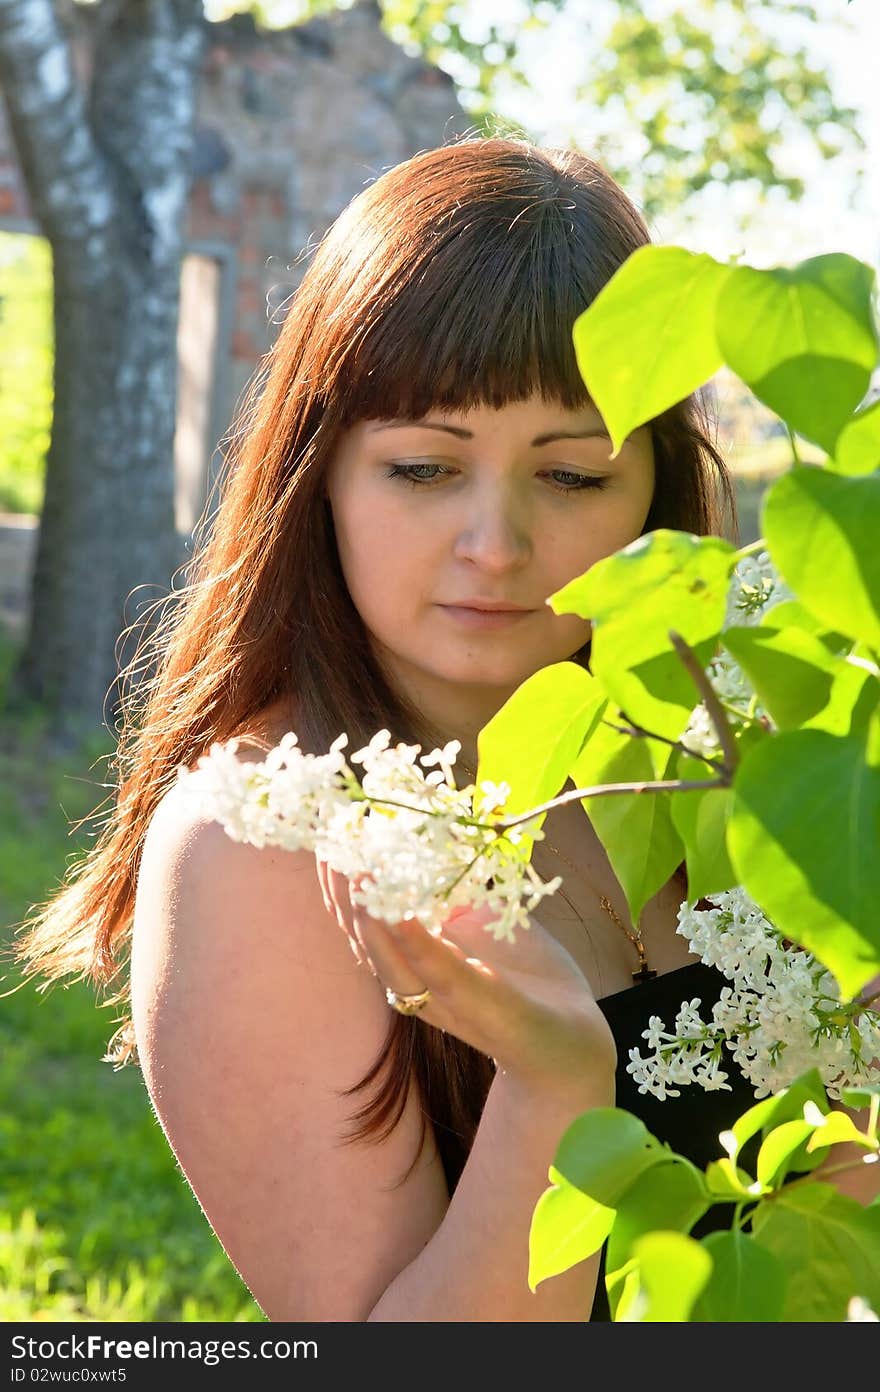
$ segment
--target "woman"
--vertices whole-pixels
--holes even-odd
[[[353,750],[382,728],[425,749],[457,737],[462,776],[474,775],[477,732],[529,674],[554,661],[589,662],[589,624],[544,605],[547,595],[642,533],[665,525],[705,534],[724,530],[719,498],[734,513],[731,485],[694,397],[631,434],[617,458],[574,364],[572,323],[649,232],[622,190],[584,155],[491,138],[430,150],[390,170],[353,200],[322,241],[240,417],[221,503],[187,589],[178,593],[154,639],[154,675],[121,743],[119,805],[70,885],[33,920],[17,949],[29,971],[123,982],[113,1000],[126,1000],[129,953],[132,1015],[111,1041],[110,1062],[139,1057],[155,1110],[196,1196],[238,1270],[269,1319],[583,1321],[595,1297],[598,1262],[586,1262],[529,1292],[526,1281],[528,1224],[560,1135],[578,1114],[615,1102],[615,1058],[627,1059],[622,1014],[643,1026],[665,976],[694,970],[674,926],[687,883],[679,875],[646,906],[637,936],[603,850],[578,805],[551,813],[534,859],[539,873],[566,881],[514,946],[494,943],[479,914],[458,914],[437,940],[416,923],[385,926],[353,911],[346,882],[305,854],[242,847],[191,812],[174,779],[215,741],[248,735],[241,758],[295,728],[306,752],[323,752],[343,729]],[[674,983],[666,1002],[689,992]]]

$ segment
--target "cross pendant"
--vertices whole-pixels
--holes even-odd
[[[657,974],[656,970],[651,969],[645,965],[636,970],[631,973],[633,980],[638,983],[644,983],[656,978]]]

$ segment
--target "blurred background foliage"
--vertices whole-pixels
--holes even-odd
[[[35,513],[41,508],[46,455],[52,416],[53,325],[52,320],[52,268],[50,244],[40,236],[0,234],[0,511]]]

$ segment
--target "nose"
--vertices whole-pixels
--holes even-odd
[[[488,572],[503,572],[528,560],[532,551],[531,522],[527,501],[516,493],[511,485],[502,482],[495,484],[488,483],[484,488],[471,492],[465,505],[466,511],[460,520],[455,547],[456,558],[473,562]]]

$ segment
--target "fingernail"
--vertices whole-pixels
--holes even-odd
[[[445,922],[450,922],[464,915],[472,912],[471,906],[467,905],[459,905],[451,909],[445,918]]]

